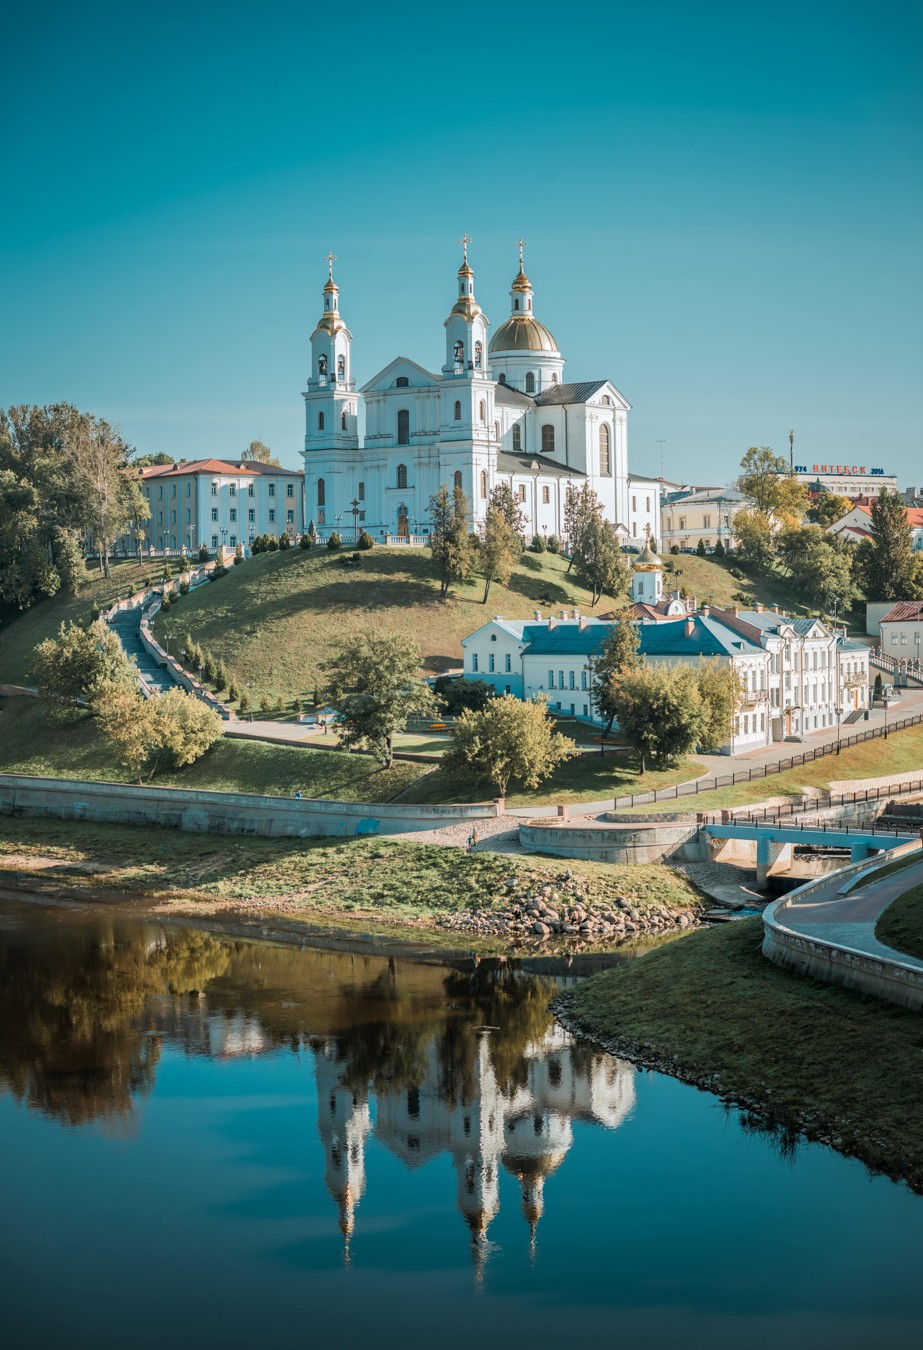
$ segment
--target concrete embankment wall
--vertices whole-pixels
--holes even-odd
[[[698,826],[686,823],[670,825],[615,824],[578,826],[574,824],[536,820],[522,823],[519,828],[520,844],[530,851],[563,857],[615,863],[645,863],[661,861],[668,856],[698,858],[702,856],[698,840]]]
[[[790,929],[786,925],[786,914],[794,901],[808,896],[817,888],[830,886],[830,876],[809,883],[768,906],[763,915],[764,931],[762,953],[776,965],[825,982],[843,986],[918,1011],[923,1011],[923,971],[900,961],[862,952]],[[839,874],[844,885],[861,874],[867,874],[871,882],[877,869],[866,860],[843,867]],[[902,854],[920,849],[919,841],[910,841],[891,850],[879,866],[883,866]]]
[[[454,823],[493,819],[500,813],[496,803],[438,806],[347,803],[118,784],[0,775],[0,815],[30,815],[134,825],[152,825],[194,832],[302,838],[327,836],[344,837],[423,831]]]

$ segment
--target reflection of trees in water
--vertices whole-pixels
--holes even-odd
[[[0,1048],[0,1080],[19,1100],[66,1124],[78,1125],[105,1118],[129,1117],[134,1096],[150,1091],[160,1054],[160,1040],[147,1034],[142,1015],[149,995],[197,991],[227,966],[228,954],[223,945],[207,935],[190,931],[166,934],[156,926],[100,922],[84,925],[62,925],[37,933],[26,928],[7,930],[0,951],[0,1022],[5,1030]]]

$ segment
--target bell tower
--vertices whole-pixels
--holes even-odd
[[[351,351],[352,335],[342,319],[339,308],[339,289],[333,277],[333,264],[337,257],[330,252],[324,259],[328,266],[328,278],[323,288],[323,311],[310,337],[311,363],[306,390],[303,395],[306,405],[305,451],[358,448],[358,401],[351,369]]]

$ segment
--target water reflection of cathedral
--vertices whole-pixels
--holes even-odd
[[[409,1168],[418,1168],[445,1152],[451,1156],[457,1180],[457,1205],[469,1229],[476,1265],[481,1266],[489,1248],[487,1231],[499,1208],[499,1176],[501,1167],[517,1178],[521,1190],[522,1210],[534,1244],[536,1228],[543,1211],[545,1181],[560,1167],[573,1141],[572,1122],[577,1119],[616,1129],[634,1105],[634,1072],[630,1065],[577,1043],[555,1024],[540,1039],[525,1046],[519,1070],[504,1084],[499,1080],[492,1061],[490,1032],[485,1029],[476,1036],[473,1071],[462,1094],[447,1090],[445,1064],[438,1039],[425,1046],[423,1071],[411,1087],[381,1087],[374,1093],[375,1121],[367,1087],[358,1090],[350,1081],[349,1064],[332,1038],[313,1043],[318,1099],[318,1128],[325,1152],[327,1185],[338,1206],[341,1231],[348,1243],[356,1225],[356,1210],[366,1186],[365,1147],[371,1133]]]

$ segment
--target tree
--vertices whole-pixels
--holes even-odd
[[[858,594],[850,554],[837,546],[836,542],[816,525],[800,532],[802,537],[798,568],[802,592],[807,603],[831,612],[836,601],[839,612],[851,607]]]
[[[445,599],[452,582],[463,582],[470,577],[474,559],[474,553],[468,530],[468,500],[462,489],[455,486],[451,494],[445,484],[441,484],[436,493],[430,498],[429,507],[430,528],[429,545],[440,580],[440,599]]]
[[[280,460],[273,456],[270,448],[259,440],[253,440],[241,456],[243,461],[253,461],[277,468],[281,468]]]
[[[566,494],[564,508],[564,531],[567,537],[569,554],[570,554],[567,571],[571,571],[585,533],[593,521],[602,519],[602,506],[596,494],[585,481],[583,488],[577,489],[569,483]]]
[[[465,677],[440,676],[434,682],[434,693],[442,705],[443,712],[449,716],[455,716],[466,709],[475,711],[485,706],[495,695],[495,689],[485,681],[469,679]]]
[[[111,575],[108,554],[117,537],[133,524],[136,535],[141,522],[150,518],[150,509],[136,479],[126,473],[130,461],[131,449],[118,430],[102,419],[81,414],[73,421],[68,438],[68,452],[79,475],[84,481],[85,514],[82,523],[92,535],[99,553],[101,568],[107,578]]]
[[[749,447],[739,464],[742,471],[737,480],[738,489],[753,501],[758,510],[768,513],[775,509],[778,499],[778,481],[781,475],[785,474],[787,469],[784,459],[767,446]]]
[[[809,504],[806,517],[809,522],[826,528],[833,524],[851,509],[851,503],[849,499],[836,493],[822,492],[815,497]]]
[[[704,539],[704,537],[700,537],[697,544],[696,552],[699,557],[706,557],[706,549]]]
[[[637,668],[640,637],[637,626],[632,620],[631,612],[627,610],[616,616],[614,625],[595,656],[591,657],[589,663],[589,680],[592,706],[605,725],[603,735],[608,735],[611,730],[616,713],[614,692],[620,677],[625,673]]]
[[[774,555],[774,534],[772,521],[769,515],[761,509],[743,508],[734,515],[733,528],[738,541],[738,551],[743,559],[759,568],[765,569],[771,566]]]
[[[912,536],[905,505],[900,495],[884,488],[871,507],[870,541],[860,552],[865,593],[870,600],[905,600],[914,578]]]
[[[620,677],[615,688],[614,702],[620,731],[634,748],[639,757],[641,774],[649,766],[656,768],[672,767],[699,743],[705,727],[705,711],[699,690],[696,670],[690,665],[664,666],[642,666]]]
[[[719,657],[702,662],[696,669],[696,680],[703,713],[698,745],[705,752],[717,752],[729,739],[742,695],[742,687],[739,675],[730,662],[722,663]]]
[[[139,469],[147,467],[172,465],[177,462],[174,457],[165,452],[156,452],[139,456],[135,455],[131,461],[131,469]]]
[[[329,677],[328,700],[338,716],[338,730],[341,743],[348,749],[365,748],[387,769],[393,766],[393,735],[405,730],[410,718],[431,716],[437,707],[432,690],[419,678],[420,652],[413,642],[400,636],[362,633],[341,647],[323,668]]]
[[[492,504],[488,508],[483,535],[477,555],[476,567],[486,581],[481,603],[486,604],[492,582],[496,580],[500,585],[507,585],[521,556],[522,550],[520,537],[515,533],[498,507]]]
[[[510,781],[526,787],[535,787],[552,773],[557,765],[571,758],[578,753],[575,743],[557,732],[544,700],[522,702],[510,694],[491,699],[482,709],[462,711],[453,731],[453,744],[442,760],[446,771],[487,779],[501,797],[505,797]]]
[[[488,505],[498,511],[515,537],[522,542],[525,529],[525,516],[521,503],[514,495],[509,483],[502,481],[495,486],[491,492]]]
[[[582,529],[578,546],[571,555],[576,577],[592,594],[591,603],[594,607],[603,593],[620,600],[628,588],[631,577],[631,570],[623,555],[614,531],[600,516],[594,515]]]
[[[219,715],[193,696],[176,687],[161,696],[144,699],[138,690],[116,684],[103,686],[97,693],[93,706],[102,734],[108,740],[120,762],[141,780],[144,769],[149,769],[149,779],[153,778],[164,754],[174,767],[183,767],[196,761],[223,735],[223,723]]]
[[[137,683],[137,670],[128,660],[117,637],[100,617],[86,628],[75,622],[61,623],[57,637],[45,639],[35,647],[30,673],[43,697],[59,702],[70,702],[76,699],[92,701],[102,686],[118,685],[133,688]]]

